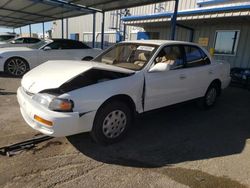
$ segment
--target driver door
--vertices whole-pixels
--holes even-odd
[[[171,63],[170,70],[153,72],[149,72],[145,73],[145,92],[144,111],[148,111],[166,106],[184,101],[188,98],[189,89],[190,81],[187,69],[184,68],[184,51],[183,47],[176,45],[171,45],[163,48],[155,59],[154,64],[161,62],[162,63]]]

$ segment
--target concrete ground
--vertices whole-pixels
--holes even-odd
[[[99,187],[103,188],[116,187],[141,187],[145,188],[149,187],[180,188],[184,187],[201,188],[211,187],[232,188],[250,187],[250,91],[231,87],[224,91],[213,109],[206,111],[199,109],[193,103],[177,106],[147,114],[139,118],[135,123],[126,139],[119,143],[105,147],[94,144],[88,133],[64,138],[56,138],[40,144],[35,148],[21,153],[12,157],[0,156],[0,186],[5,188],[26,187]],[[0,75],[0,147],[12,143],[32,137],[39,133],[30,128],[21,117],[16,99],[16,90],[20,83],[20,79]]]

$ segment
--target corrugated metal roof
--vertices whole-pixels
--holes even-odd
[[[209,8],[198,8],[196,9],[179,11],[177,20],[197,20],[218,18],[237,17],[246,17],[250,16],[250,3],[245,5],[228,6]],[[141,23],[145,23],[160,22],[170,21],[173,14],[172,12],[163,12],[165,13],[152,14],[148,15],[130,16],[122,18],[125,23],[129,25],[133,25]]]
[[[31,24],[45,22],[65,18],[74,17],[78,16],[92,13],[100,11],[106,11],[125,8],[148,4],[157,3],[164,0],[128,0],[124,1],[120,0],[0,0],[0,26],[11,27],[15,28]]]

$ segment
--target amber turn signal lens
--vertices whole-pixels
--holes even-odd
[[[36,115],[34,115],[34,119],[41,123],[42,123],[49,126],[53,126],[53,123],[50,121],[44,119]]]

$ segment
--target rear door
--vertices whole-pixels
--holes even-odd
[[[205,93],[209,85],[212,81],[214,77],[214,73],[213,66],[209,65],[211,64],[210,60],[206,54],[204,53],[202,49],[197,46],[191,45],[183,45],[183,46],[185,53],[184,60],[185,58],[185,68],[188,74],[188,76],[190,80],[190,85],[188,86],[190,89],[188,93],[191,99],[203,96]]]
[[[70,40],[66,46],[63,48],[68,51],[65,51],[71,59],[77,60],[81,60],[86,57],[95,57],[96,55],[96,51],[91,48],[83,43],[79,41]]]

